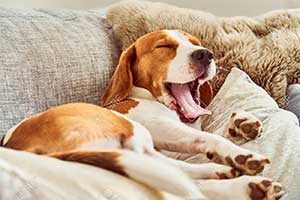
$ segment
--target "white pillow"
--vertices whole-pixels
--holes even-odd
[[[276,103],[266,92],[252,81],[246,73],[236,68],[234,68],[228,76],[224,84],[209,106],[208,109],[212,111],[212,115],[203,119],[202,127],[206,131],[213,133],[225,123],[227,122],[232,112],[239,110],[244,110],[253,114],[261,120],[263,124],[263,134],[261,137],[242,145],[243,147],[262,154],[268,156],[272,162],[262,173],[262,175],[273,179],[282,183],[286,192],[285,199],[299,199],[300,181],[300,129],[297,118],[293,113],[280,109],[279,108]],[[187,160],[190,162],[201,162],[203,158],[201,155],[197,155]]]
[[[162,192],[162,193],[124,177],[106,170],[82,164],[67,162],[44,156],[39,156],[31,153],[13,150],[0,147],[0,199],[7,200],[30,200],[34,199],[51,200],[64,200],[68,199],[75,200],[80,200],[84,199],[91,200],[102,200],[106,199],[115,200],[127,199],[134,200],[155,200],[163,197],[167,200],[183,200],[172,195]]]

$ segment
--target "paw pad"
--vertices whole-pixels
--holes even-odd
[[[223,163],[223,162],[220,156],[215,153],[212,153],[208,152],[207,151],[206,156],[208,159],[213,161],[217,163]]]
[[[252,182],[251,181],[248,185],[250,189],[250,196],[251,200],[255,200],[272,199],[276,200],[281,198],[283,194],[283,190],[281,185],[278,183],[273,183],[269,180],[264,180],[258,183]]]
[[[239,164],[245,164],[247,160],[247,159],[252,157],[252,155],[251,154],[246,156],[242,155],[238,155],[235,159],[235,161]]]
[[[223,163],[232,167],[236,170],[241,174],[250,175],[255,175],[263,171],[265,165],[270,163],[269,159],[265,158],[255,158],[255,156],[251,153],[247,155],[238,155],[234,157],[234,159],[230,156],[223,157],[215,153],[207,152],[206,155],[208,159],[212,160],[217,163]]]
[[[242,118],[244,119],[237,119],[234,121],[234,125],[238,128],[240,128],[241,123],[247,120],[247,118]]]
[[[228,134],[232,137],[241,137],[247,140],[251,140],[254,139],[259,136],[262,130],[262,126],[260,121],[256,117],[249,113],[245,112],[240,112],[238,113],[236,112],[231,114],[230,122],[228,128]]]
[[[227,156],[225,159],[226,164],[227,164],[235,168],[241,172],[243,174],[251,175],[255,175],[263,171],[265,164],[269,164],[271,162],[267,159],[261,159],[261,160],[253,158],[253,155],[251,154],[247,155],[240,155],[236,156],[233,160],[231,157]]]
[[[218,172],[216,173],[220,180],[221,179],[229,179],[233,178],[238,177],[241,175],[240,171],[237,170],[233,168],[227,173],[220,173]]]

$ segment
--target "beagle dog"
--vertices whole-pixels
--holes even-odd
[[[31,152],[64,160],[88,164],[107,169],[161,190],[189,199],[274,200],[282,197],[283,191],[281,184],[267,178],[255,175],[261,172],[269,161],[265,156],[242,148],[225,138],[229,136],[246,140],[251,140],[257,137],[261,131],[261,122],[249,113],[242,111],[233,113],[227,124],[216,135],[199,130],[201,126],[199,117],[211,113],[204,107],[212,100],[212,91],[208,81],[215,75],[216,69],[212,52],[202,46],[198,39],[182,31],[176,30],[163,30],[150,33],[143,36],[122,53],[117,67],[108,86],[103,95],[100,106],[82,103],[72,103],[55,107],[26,119],[10,130],[6,135],[3,142],[4,147]],[[160,150],[173,152],[193,154],[202,153],[215,162],[199,164],[193,164],[171,158],[162,154]],[[196,187],[191,179],[201,179],[200,184]]]

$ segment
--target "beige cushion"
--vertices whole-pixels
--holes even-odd
[[[20,10],[0,8],[0,114],[0,136],[5,133],[8,129],[19,122],[23,119],[33,114],[47,109],[52,106],[70,102],[87,102],[97,104],[104,89],[118,61],[119,52],[113,36],[111,26],[101,15],[98,11],[49,10]]]
[[[284,185],[287,196],[284,197],[287,199],[299,199],[300,177],[300,129],[297,117],[290,112],[278,108],[276,102],[261,88],[252,81],[247,74],[236,68],[233,68],[219,92],[208,107],[208,109],[212,111],[212,115],[203,119],[203,126],[204,130],[213,133],[219,128],[227,122],[232,112],[240,110],[244,110],[253,114],[261,120],[263,124],[263,134],[261,137],[242,145],[243,147],[262,154],[268,156],[272,162],[262,173],[262,175],[273,179],[280,182]],[[205,160],[202,155],[196,155],[187,161],[197,163],[204,162]]]

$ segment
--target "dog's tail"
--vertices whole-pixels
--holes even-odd
[[[165,191],[188,199],[205,199],[204,197],[194,184],[184,173],[177,169],[162,162],[143,154],[139,154],[131,151],[121,150],[97,151],[78,150],[69,152],[51,154],[47,155],[49,156],[63,160],[77,162],[91,165],[109,170],[130,178],[156,189]]]

